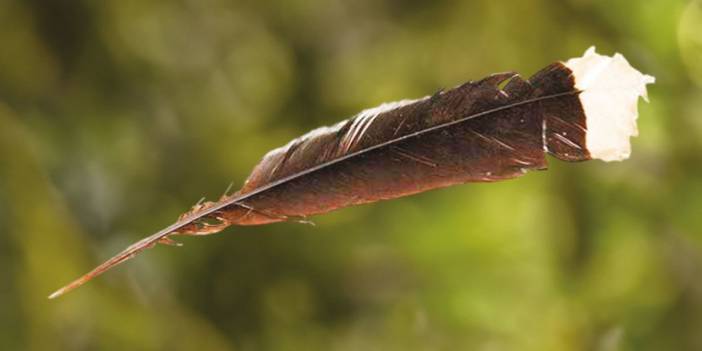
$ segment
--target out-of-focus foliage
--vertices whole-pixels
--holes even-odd
[[[0,317],[0,350],[702,350],[702,7],[701,1],[665,0],[482,0],[478,1],[140,0],[0,0]],[[497,71],[514,70],[529,75],[552,61],[577,56],[594,43],[607,54],[620,50],[639,69],[659,79],[650,90],[651,104],[641,106],[640,137],[634,140],[634,156],[627,162],[567,164],[552,160],[550,171],[502,183],[460,186],[393,201],[347,209],[316,219],[317,227],[286,223],[259,227],[232,228],[212,238],[184,238],[184,248],[158,247],[59,300],[47,301],[45,295],[134,241],[167,225],[202,196],[218,197],[232,179],[238,185],[265,152],[318,125],[328,124],[385,101],[419,96]]]

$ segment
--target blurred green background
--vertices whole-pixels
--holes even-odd
[[[0,350],[702,350],[702,2],[677,0],[385,1],[62,0],[2,0],[0,9]],[[50,301],[45,296],[136,240],[169,225],[202,196],[217,198],[231,181],[238,187],[263,154],[316,126],[328,125],[381,102],[420,96],[498,71],[516,70],[527,76],[553,61],[581,55],[591,44],[607,55],[619,50],[639,69],[659,79],[650,89],[651,104],[641,104],[640,137],[633,140],[633,158],[623,163],[590,162],[570,165],[551,158],[551,170],[500,183],[464,185],[397,200],[341,210],[315,219],[317,227],[286,223],[257,227],[233,227],[214,237],[181,239],[183,248],[157,247],[61,299]]]

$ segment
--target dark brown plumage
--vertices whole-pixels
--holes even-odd
[[[546,151],[566,161],[587,160],[585,116],[571,72],[563,63],[553,63],[526,81],[514,73],[500,73],[416,100],[381,105],[333,126],[317,129],[267,154],[254,169],[242,189],[217,201],[199,204],[179,218],[175,224],[135,244],[86,275],[51,295],[59,296],[157,243],[173,244],[169,237],[175,234],[200,235],[215,233],[230,225],[253,225],[303,218],[345,207],[404,196],[437,188],[468,182],[490,182],[518,177],[531,170],[538,170],[547,168]]]

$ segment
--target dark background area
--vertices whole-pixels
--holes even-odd
[[[702,2],[681,0],[383,1],[60,0],[0,1],[0,350],[702,350],[702,76]],[[640,104],[640,137],[633,139],[633,156],[627,162],[566,164],[551,158],[551,170],[500,183],[464,185],[392,201],[346,209],[315,218],[316,227],[287,223],[256,227],[234,227],[208,238],[184,238],[182,248],[157,247],[61,299],[49,301],[45,296],[133,242],[168,225],[203,196],[217,198],[232,180],[237,188],[263,154],[314,127],[328,125],[381,102],[418,97],[496,72],[513,70],[528,76],[551,62],[581,55],[592,44],[605,54],[623,53],[635,67],[659,79],[650,89],[651,104]]]

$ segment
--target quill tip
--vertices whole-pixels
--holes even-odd
[[[52,300],[57,298],[79,287],[100,273],[96,274],[95,275],[95,271],[93,271],[87,274],[86,274],[66,285],[57,290],[49,295],[48,299]]]
[[[51,300],[55,299],[61,296],[79,286],[83,284],[83,282],[79,283],[81,284],[76,284],[76,282],[72,282],[72,283],[61,288],[55,291],[48,296],[48,299]]]

